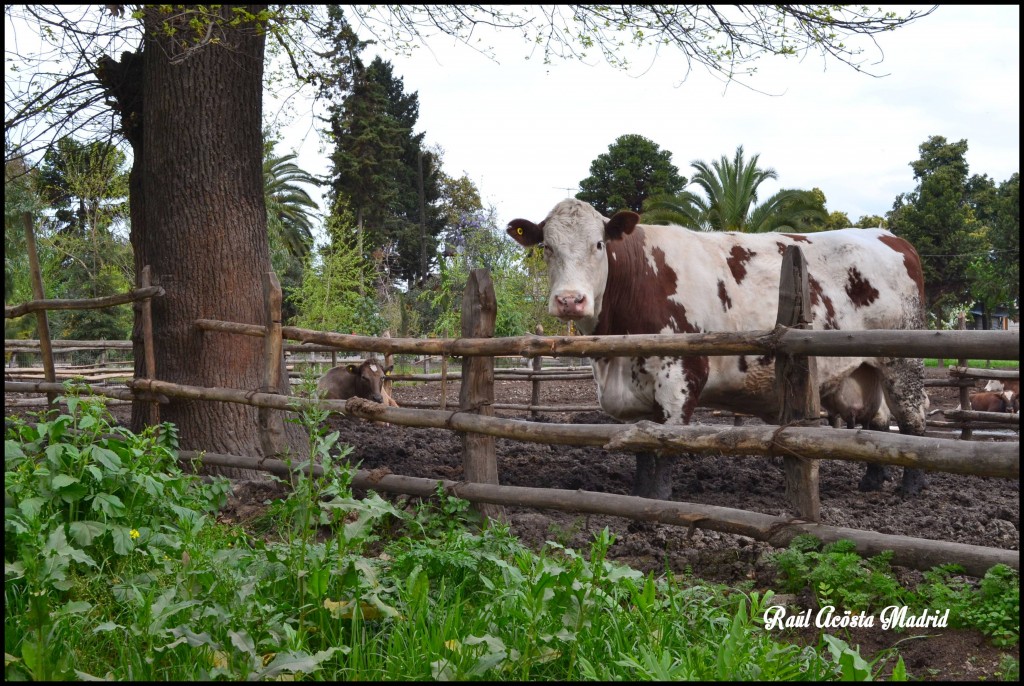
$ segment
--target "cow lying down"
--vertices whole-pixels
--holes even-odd
[[[324,399],[344,400],[353,397],[359,397],[389,406],[399,406],[383,388],[384,379],[393,369],[393,365],[384,368],[375,358],[369,358],[358,364],[349,364],[332,368],[321,377],[318,383],[318,391]]]
[[[549,274],[549,312],[563,321],[573,321],[584,335],[662,334],[768,330],[775,327],[782,258],[787,246],[800,246],[808,267],[813,329],[855,330],[924,328],[922,271],[919,256],[909,242],[881,229],[847,229],[808,234],[691,231],[678,226],[642,225],[636,212],[622,211],[607,219],[585,202],[569,198],[559,203],[540,224],[518,218],[509,223],[507,233],[524,247],[541,246]],[[779,417],[773,356],[606,357],[591,360],[602,410],[623,421],[652,420],[670,424],[688,424],[697,405],[754,415],[773,425]],[[904,434],[925,434],[925,397],[921,359],[867,357],[817,357],[822,408],[845,423],[871,423],[884,404]],[[672,456],[639,453],[633,493],[667,500],[671,495]],[[879,490],[886,476],[884,466],[870,464],[859,486],[863,490]],[[913,495],[926,485],[922,471],[904,468],[901,492]],[[850,395],[858,396],[857,408],[844,405]]]
[[[997,392],[979,392],[970,396],[970,401],[971,409],[975,411],[979,411],[1003,413],[1014,413],[1019,412],[1019,398],[1013,391],[1007,390]]]
[[[1019,396],[1019,379],[1005,380],[994,380],[994,379],[987,382],[984,391],[989,392],[1011,391],[1015,396]]]

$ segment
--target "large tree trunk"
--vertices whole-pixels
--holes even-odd
[[[164,29],[171,16],[150,5],[144,20],[146,31],[142,76],[143,124],[132,176],[132,237],[137,272],[151,264],[155,284],[164,287],[166,295],[153,301],[153,321],[158,379],[177,383],[256,390],[261,386],[262,342],[259,338],[197,331],[192,322],[201,317],[264,324],[261,275],[270,268],[262,174],[261,96],[265,37],[259,26],[246,22],[235,28],[216,22],[210,32],[218,41],[183,49],[181,40],[196,40],[196,31],[182,24],[172,40]],[[261,455],[256,409],[235,404],[174,399],[161,408],[161,419],[178,425],[181,449],[252,455]],[[255,477],[253,470],[227,469],[219,472],[232,477]],[[140,338],[135,337],[135,364],[144,358]],[[295,447],[302,443],[293,424],[288,424]],[[230,20],[233,11],[225,5],[220,15]],[[141,420],[140,402],[132,418]],[[280,390],[287,392],[286,374]],[[261,7],[245,7],[255,14]]]

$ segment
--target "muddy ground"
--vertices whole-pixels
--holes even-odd
[[[930,485],[921,495],[908,499],[894,493],[899,475],[880,492],[862,493],[856,488],[865,466],[851,462],[822,460],[820,470],[822,523],[888,533],[1019,550],[1019,481],[935,473],[929,475]],[[766,557],[772,547],[745,537],[614,517],[505,507],[513,532],[529,545],[539,548],[547,539],[588,552],[594,533],[607,526],[617,537],[607,557],[644,571],[690,573],[707,580],[731,584],[750,580],[759,591],[775,585],[776,570]],[[633,454],[586,447],[555,446],[496,439],[500,484],[582,490],[629,495],[636,463]],[[350,459],[365,469],[385,468],[398,475],[461,480],[463,475],[460,436],[447,430],[384,426],[333,414],[328,423],[341,434],[341,442],[353,446]],[[785,501],[782,469],[764,458],[685,455],[674,462],[674,500],[744,509],[772,515],[793,516]],[[972,631],[936,630],[896,634],[875,628],[839,633],[869,656],[915,634],[929,637],[901,643],[900,649],[913,677],[928,679],[992,680],[999,677],[999,662],[1008,651],[995,648],[982,635]],[[597,404],[593,380],[544,382],[540,404],[561,407]],[[393,394],[399,404],[440,401],[440,383],[397,382]],[[248,520],[263,504],[265,488],[239,490],[254,495],[233,500],[224,516],[230,521]],[[529,404],[530,384],[517,381],[496,381],[496,403]],[[546,413],[537,421],[584,424],[615,422],[598,411]],[[931,408],[953,409],[958,403],[955,388],[929,388]],[[699,408],[694,419],[701,424],[731,425],[734,421]],[[495,410],[496,416],[529,420],[526,411]],[[459,382],[448,382],[447,402],[458,402]],[[920,573],[896,568],[905,582],[920,579]],[[128,408],[116,407],[114,417],[127,424]],[[1012,431],[1001,437],[980,440],[1018,440]],[[944,370],[930,370],[932,378],[948,378]],[[813,598],[806,593],[800,601],[813,608]],[[1019,646],[1008,652],[1019,660]],[[805,637],[816,642],[816,631]]]
[[[903,498],[895,493],[899,471],[881,492],[861,493],[856,488],[865,467],[859,463],[824,460],[819,468],[823,523],[887,533],[1019,550],[1020,495],[1018,481],[937,473],[929,474],[929,487],[917,498]],[[535,548],[550,539],[587,552],[595,532],[606,526],[618,536],[608,557],[644,571],[689,571],[702,578],[725,583],[753,580],[759,590],[774,585],[776,570],[765,557],[773,548],[749,538],[696,529],[690,536],[685,528],[613,517],[505,507],[513,532]],[[595,448],[546,445],[496,439],[499,481],[506,485],[585,490],[629,495],[636,461],[632,454]],[[774,515],[792,516],[785,500],[782,470],[762,457],[692,456],[680,456],[673,467],[674,500],[739,508]],[[385,467],[395,474],[462,480],[460,435],[445,430],[383,426],[333,415],[329,422],[354,449],[351,456],[366,470]],[[929,631],[932,637],[901,643],[901,651],[914,678],[993,679],[1002,653],[974,631]],[[540,405],[561,406],[597,405],[593,380],[544,382]],[[864,628],[846,636],[867,655],[891,646],[908,635]],[[393,388],[396,402],[439,402],[441,383],[399,383]],[[496,381],[495,403],[530,404],[530,383],[514,381]],[[614,422],[598,411],[543,414],[539,421],[584,424]],[[954,409],[958,404],[956,388],[928,388],[932,408]],[[717,417],[700,408],[695,416],[699,423],[732,425],[732,417]],[[496,416],[529,420],[528,411],[495,410]],[[448,382],[447,401],[458,403],[459,382]],[[907,582],[920,579],[918,572],[896,568]],[[928,370],[933,378],[948,378],[945,370]],[[985,440],[1018,440],[1012,431],[1006,438]],[[745,424],[761,424],[757,419],[744,419]]]

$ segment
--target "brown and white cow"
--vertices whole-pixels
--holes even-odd
[[[392,372],[393,366],[383,367],[376,359],[365,359],[361,364],[350,364],[332,368],[322,376],[318,382],[318,390],[324,399],[347,399],[351,397],[358,397],[393,406],[397,406],[394,400],[385,394],[382,387],[385,376]]]
[[[1019,412],[1019,401],[1015,393],[1009,390],[1004,390],[997,392],[979,392],[970,396],[970,401],[971,409],[977,411],[1011,413]]]
[[[585,202],[569,198],[559,203],[539,225],[520,218],[510,222],[507,232],[523,246],[542,245],[550,279],[549,311],[561,320],[571,320],[586,335],[715,332],[771,329],[775,326],[782,255],[788,245],[799,245],[808,265],[814,329],[923,329],[923,283],[920,259],[910,243],[881,229],[847,229],[810,234],[697,232],[674,226],[641,225],[635,212],[621,211],[607,219]],[[772,356],[609,357],[591,360],[603,411],[623,421],[647,419],[673,424],[688,424],[696,405],[751,414],[775,424],[778,411]],[[921,360],[872,357],[818,357],[817,361],[823,409],[844,418],[848,409],[840,406],[842,381],[855,373],[876,375],[877,386],[902,433],[923,435],[925,428],[923,369]],[[665,499],[671,495],[671,461],[669,457],[639,454],[633,493]],[[870,465],[859,488],[877,491],[886,477],[884,466]],[[920,470],[904,469],[902,492],[917,493],[926,483]]]
[[[987,382],[984,391],[991,392],[1012,391],[1015,396],[1019,396],[1019,379],[998,380],[994,379]]]

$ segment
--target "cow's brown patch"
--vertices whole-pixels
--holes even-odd
[[[725,284],[722,280],[718,280],[718,296],[723,307],[723,311],[726,311],[732,307],[732,302],[726,290]]]
[[[776,244],[779,254],[782,255],[785,253],[786,245],[781,242],[776,241]]]
[[[764,355],[763,355],[756,358],[757,363],[762,366],[767,366],[772,364],[774,360],[774,354],[769,353]]]
[[[925,299],[923,279],[923,272],[920,258],[914,247],[907,240],[891,235],[883,235],[878,238],[882,243],[903,256],[904,261],[904,265],[910,278],[917,284],[922,304]]]
[[[658,247],[653,247],[654,268],[643,255],[646,238],[643,228],[638,225],[632,232],[623,236],[616,247],[617,260],[608,260],[609,271],[600,314],[594,331],[594,335],[614,335],[659,333],[666,326],[679,333],[698,333],[701,329],[688,319],[686,308],[671,297],[677,292],[678,274],[666,264],[664,251]]]
[[[848,270],[848,279],[845,290],[851,301],[855,307],[864,307],[869,305],[877,299],[879,295],[879,291],[871,285],[869,281],[865,279],[856,267],[850,267]]]
[[[684,424],[689,424],[701,394],[709,376],[710,367],[708,357],[683,357],[684,382],[688,392],[682,410]]]
[[[732,247],[730,253],[730,257],[726,260],[732,274],[737,284],[741,283],[745,277],[747,272],[745,264],[751,260],[756,253],[750,250],[737,245]]]
[[[786,234],[781,234],[791,239],[795,242],[803,242],[809,244],[813,243],[806,235],[800,234],[792,234],[784,233]]]
[[[808,278],[811,302],[812,307],[820,303],[823,305],[825,311],[824,330],[835,330],[839,328],[835,317],[835,310],[831,298],[825,296],[820,283],[808,271]]]

